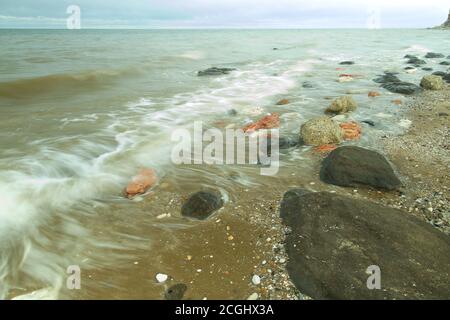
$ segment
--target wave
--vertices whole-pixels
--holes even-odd
[[[103,70],[87,71],[76,74],[54,74],[32,78],[22,79],[5,82],[0,83],[0,98],[21,99],[32,98],[36,96],[50,93],[56,91],[66,94],[82,91],[93,90],[98,89],[124,76],[135,74],[140,71],[133,69],[124,69],[120,70]]]

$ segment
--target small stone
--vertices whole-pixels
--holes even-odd
[[[259,297],[260,296],[256,293],[252,293],[247,299],[248,300],[257,300]]]
[[[166,281],[168,279],[168,275],[160,273],[159,272],[156,276],[156,279],[158,283],[162,283]]]
[[[179,283],[180,284],[176,284],[167,289],[167,290],[165,293],[165,298],[168,300],[181,300],[187,290],[187,286],[185,284]]]
[[[261,278],[257,275],[253,275],[252,279],[252,283],[255,285],[259,285],[261,282]]]

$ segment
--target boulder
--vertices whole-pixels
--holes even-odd
[[[446,61],[443,61],[438,64],[448,66],[450,65],[450,62]]]
[[[356,110],[357,106],[357,104],[355,100],[350,96],[343,96],[334,100],[331,104],[326,110],[326,112],[335,113],[341,114]]]
[[[421,91],[420,87],[412,83],[404,82],[390,82],[386,83],[383,83],[381,87],[391,92],[396,93],[407,95],[411,95],[417,93]]]
[[[343,61],[338,64],[342,65],[353,65],[356,63],[353,61]]]
[[[212,76],[229,74],[232,71],[237,70],[233,68],[221,68],[213,67],[202,71],[200,71],[196,74],[199,76]]]
[[[183,216],[200,220],[203,220],[207,218],[213,213],[222,207],[224,203],[221,194],[217,192],[205,191],[200,191],[188,197],[190,198],[182,205],[181,213]]]
[[[125,191],[128,198],[131,198],[137,195],[145,193],[149,189],[157,183],[158,179],[156,171],[152,169],[142,169],[137,175],[133,177],[131,182],[127,186]]]
[[[372,80],[377,83],[382,83],[382,84],[386,83],[397,82],[401,82],[401,81],[395,74],[391,73],[386,73],[386,74],[378,76],[379,77]]]
[[[428,52],[425,56],[425,58],[442,58],[446,57],[444,55],[440,53]]]
[[[262,129],[269,129],[278,128],[280,125],[279,113],[273,113],[271,114],[266,116],[259,120],[255,123],[250,124],[241,129],[245,132],[253,132]]]
[[[450,291],[448,287],[450,280],[450,238],[430,225],[403,211],[383,206],[364,200],[358,200],[326,192],[314,193],[301,190],[291,190],[286,193],[281,203],[280,214],[285,224],[292,230],[286,237],[286,251],[289,258],[287,268],[290,278],[299,291],[315,299],[450,299]],[[370,265],[380,268],[380,289],[368,288],[370,274],[366,273]]]
[[[442,78],[442,77],[435,75],[428,75],[423,77],[420,84],[424,89],[431,90],[442,90],[444,86],[444,82]]]
[[[341,143],[344,137],[343,131],[338,123],[327,117],[323,116],[309,120],[301,126],[300,133],[300,137],[306,145],[310,145],[317,146],[325,144],[337,144]]]
[[[407,62],[407,64],[412,64],[417,66],[420,65],[426,64],[426,61],[423,60],[418,58],[419,57],[411,57]]]
[[[446,73],[441,71],[437,71],[431,74],[434,75],[442,77],[445,77],[446,75]]]
[[[433,68],[427,67],[422,68],[423,71],[433,71]]]
[[[187,286],[185,284],[181,283],[173,285],[166,290],[165,295],[165,299],[168,300],[182,300],[182,299],[184,295],[187,290]]]
[[[320,178],[323,182],[335,185],[350,187],[355,187],[363,185],[389,190],[394,190],[401,186],[401,182],[397,177],[388,161],[380,154],[374,151],[354,146],[345,146],[336,149],[332,152],[324,160],[320,172]]]

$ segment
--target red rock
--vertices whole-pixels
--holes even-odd
[[[318,146],[315,149],[314,147],[314,152],[321,153],[327,153],[332,151],[336,149],[337,147],[336,145],[332,144],[325,144]]]
[[[403,104],[402,103],[402,100],[398,99],[394,99],[396,100],[392,100],[392,103],[399,105]]]
[[[271,114],[266,116],[259,120],[255,123],[245,126],[242,130],[245,132],[251,132],[256,131],[260,129],[267,129],[278,128],[280,125],[279,114],[277,113],[273,113]]]
[[[142,169],[137,175],[133,177],[131,182],[128,185],[126,189],[126,194],[129,199],[136,195],[145,193],[146,191],[157,183],[158,179],[156,171],[152,169]]]
[[[362,132],[362,128],[361,127],[358,123],[354,122],[347,122],[349,123],[344,123],[340,124],[340,127],[343,129],[344,133],[344,139],[347,140],[356,140],[360,138]]]
[[[290,103],[291,102],[287,99],[283,99],[279,101],[275,104],[278,105],[285,105]]]
[[[368,97],[375,97],[380,96],[382,95],[378,92],[374,91],[370,91],[368,94]]]

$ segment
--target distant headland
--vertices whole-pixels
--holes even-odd
[[[441,25],[433,28],[434,29],[449,29],[450,31],[450,9],[449,12],[447,20]]]

